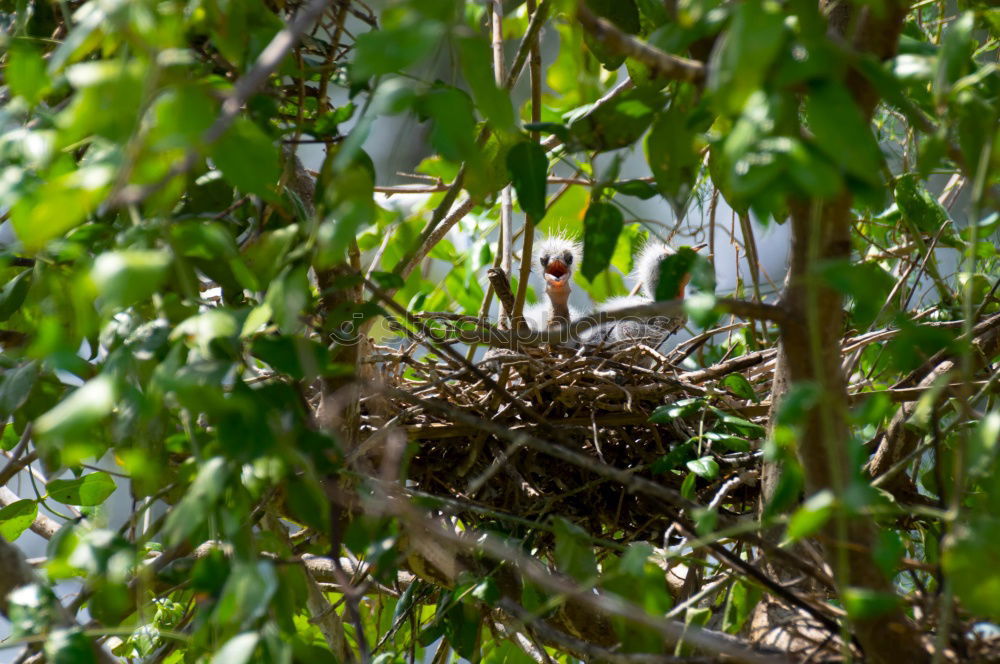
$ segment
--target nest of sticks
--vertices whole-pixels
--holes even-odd
[[[377,364],[382,388],[362,400],[362,438],[388,426],[404,431],[412,444],[407,471],[408,486],[415,492],[453,500],[451,512],[480,525],[485,521],[538,522],[554,514],[570,520],[598,538],[626,541],[636,539],[663,541],[670,534],[672,521],[659,502],[640,492],[628,492],[617,473],[624,472],[678,491],[688,474],[687,460],[712,456],[720,468],[715,479],[697,478],[691,496],[698,504],[714,503],[732,516],[752,511],[757,499],[755,471],[760,453],[752,441],[739,451],[698,436],[724,413],[749,422],[761,422],[767,415],[767,404],[741,398],[727,390],[720,381],[735,371],[746,377],[758,395],[768,394],[774,363],[774,348],[734,358],[704,369],[688,371],[680,365],[717,331],[705,332],[663,355],[651,345],[627,343],[584,349],[548,344],[521,347],[492,361],[472,363],[456,351],[446,352],[456,339],[468,341],[469,327],[492,328],[473,318],[444,314],[418,315],[426,335],[410,335],[403,347],[375,346],[371,361]],[[665,413],[671,404],[694,398],[709,399],[712,409],[696,408],[677,417]],[[428,320],[439,324],[434,333],[428,332]]]
[[[408,315],[410,327],[395,326],[405,338],[401,345],[373,347],[368,362],[376,366],[376,388],[361,400],[362,439],[384,430],[404,431],[411,446],[407,469],[408,487],[414,492],[451,500],[449,511],[472,523],[538,523],[555,514],[582,526],[592,537],[618,541],[644,540],[667,543],[672,527],[671,514],[645,491],[629,491],[628,478],[643,478],[668,489],[680,490],[696,504],[716,508],[723,518],[751,514],[758,502],[761,435],[768,412],[777,351],[773,346],[692,370],[688,361],[709,340],[733,326],[707,331],[662,354],[651,345],[622,343],[614,346],[583,349],[548,343],[524,345],[490,362],[471,362],[458,344],[495,342],[496,327],[481,319],[448,313]],[[855,359],[869,345],[888,341],[896,330],[879,330],[844,339],[842,356]],[[741,451],[702,434],[713,429],[725,432],[727,418],[758,428],[757,437],[739,429],[730,431],[748,441]],[[689,475],[688,460],[712,457],[720,468],[714,477],[697,476],[693,486],[681,487]],[[754,394],[732,392],[730,374],[739,374]],[[686,399],[701,399],[693,408],[669,408]],[[861,385],[849,388],[859,398]]]

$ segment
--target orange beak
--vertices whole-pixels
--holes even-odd
[[[568,282],[570,274],[569,268],[563,261],[556,259],[552,259],[547,264],[544,271],[544,278],[548,289],[559,291],[568,287]]]

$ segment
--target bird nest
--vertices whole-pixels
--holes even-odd
[[[652,346],[634,342],[583,350],[554,345],[526,346],[487,362],[471,363],[446,341],[448,335],[413,337],[402,348],[376,347],[373,360],[379,367],[383,389],[362,400],[362,436],[390,428],[404,431],[412,444],[407,471],[408,487],[415,493],[443,498],[453,513],[474,523],[502,520],[504,529],[557,515],[576,523],[594,537],[621,541],[635,539],[661,541],[670,531],[672,522],[661,503],[644,492],[629,492],[622,477],[640,477],[735,515],[753,509],[757,496],[755,473],[766,408],[744,390],[752,385],[761,395],[768,391],[775,353],[773,349],[740,356],[701,370],[684,369],[680,363],[712,336],[710,331],[663,355]],[[726,387],[731,373],[741,374],[742,397]]]

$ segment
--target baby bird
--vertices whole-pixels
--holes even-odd
[[[667,338],[682,328],[686,321],[686,316],[679,314],[674,316],[660,316],[648,319],[631,319],[611,321],[596,328],[584,341],[588,344],[616,344],[626,342],[631,345],[641,343],[657,347]],[[654,241],[646,244],[637,256],[631,278],[638,285],[639,293],[635,295],[612,297],[598,305],[595,310],[596,314],[647,304],[655,301],[661,274],[661,267],[666,259],[677,252],[665,243]],[[678,284],[677,292],[672,294],[670,299],[682,298],[691,274],[685,274]],[[691,248],[697,251],[708,245],[700,244]]]
[[[571,291],[570,281],[575,264],[579,262],[580,252],[580,244],[560,236],[550,236],[541,242],[537,251],[539,273],[544,283],[547,300],[526,309],[525,317],[531,329],[568,329],[570,322],[580,314],[570,307],[568,302]]]
[[[545,286],[546,298],[533,305],[525,307],[523,313],[524,322],[531,331],[548,330],[562,332],[567,331],[571,322],[582,314],[568,303],[571,290],[570,282],[575,265],[579,263],[581,252],[580,244],[562,236],[548,236],[537,245],[536,254],[538,258],[536,269]],[[484,356],[485,366],[489,371],[497,371],[499,365],[497,361],[501,357],[515,355],[513,351],[497,348],[490,348]]]

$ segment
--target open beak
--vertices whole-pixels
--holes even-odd
[[[544,277],[547,287],[552,289],[559,290],[567,287],[570,275],[569,267],[562,261],[557,259],[551,259],[546,266],[544,272]]]

